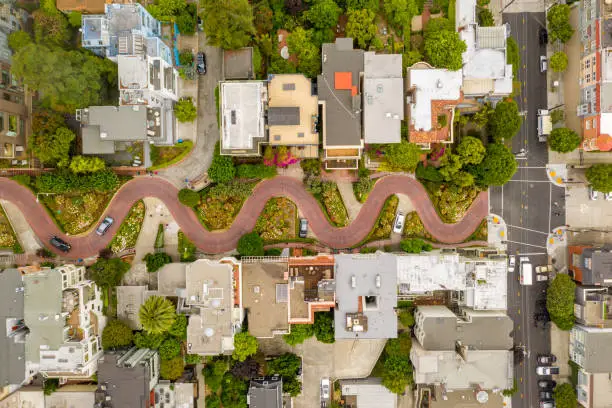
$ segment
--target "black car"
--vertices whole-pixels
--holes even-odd
[[[548,42],[548,37],[547,30],[544,28],[540,28],[539,33],[539,41],[540,45],[546,45]]]
[[[552,380],[539,380],[538,383],[538,387],[542,389],[554,389],[556,385],[556,381]]]
[[[53,236],[50,240],[51,245],[63,252],[69,252],[71,248],[71,245],[56,236]]]
[[[545,365],[551,365],[557,361],[557,357],[551,354],[545,354],[543,355],[538,355],[537,360],[538,364]]]
[[[303,218],[301,218],[299,224],[299,237],[301,238],[305,238],[307,237],[308,229],[308,223],[307,219]]]
[[[196,65],[196,69],[198,74],[202,75],[206,74],[206,57],[204,53],[202,52],[198,52],[197,57]]]
[[[553,400],[553,397],[552,392],[548,391],[541,391],[539,392],[540,400],[542,401],[546,401]]]

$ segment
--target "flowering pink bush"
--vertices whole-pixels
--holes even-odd
[[[298,158],[292,156],[290,152],[287,152],[286,156],[283,160],[279,160],[279,153],[275,151],[273,159],[269,159],[263,158],[264,165],[269,166],[274,166],[284,168],[289,165],[294,164],[299,162]]]

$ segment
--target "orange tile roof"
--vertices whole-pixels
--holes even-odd
[[[413,143],[432,143],[450,141],[450,128],[453,124],[451,119],[453,111],[459,102],[463,101],[463,93],[461,93],[459,100],[435,100],[431,101],[431,122],[434,128],[430,131],[416,130],[413,125],[410,125],[409,130],[409,141]],[[438,122],[438,118],[441,114],[445,114],[447,117],[447,125],[441,128],[437,128]]]
[[[352,90],[353,86],[352,85],[352,72],[334,72],[334,86],[336,90]],[[356,94],[356,89],[355,92]]]

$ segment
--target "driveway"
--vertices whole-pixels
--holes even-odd
[[[172,183],[180,189],[186,186],[185,180],[196,181],[201,180],[211,164],[215,145],[219,138],[219,129],[217,125],[216,106],[214,94],[215,89],[222,77],[222,52],[220,48],[207,45],[205,33],[199,32],[199,50],[206,54],[207,64],[207,74],[198,76],[198,100],[197,135],[194,147],[190,155],[177,165],[159,171],[159,175]]]

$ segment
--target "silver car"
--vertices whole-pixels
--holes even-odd
[[[100,236],[103,236],[108,230],[112,225],[114,222],[113,218],[109,217],[105,217],[103,221],[101,223],[96,230],[96,234]]]

